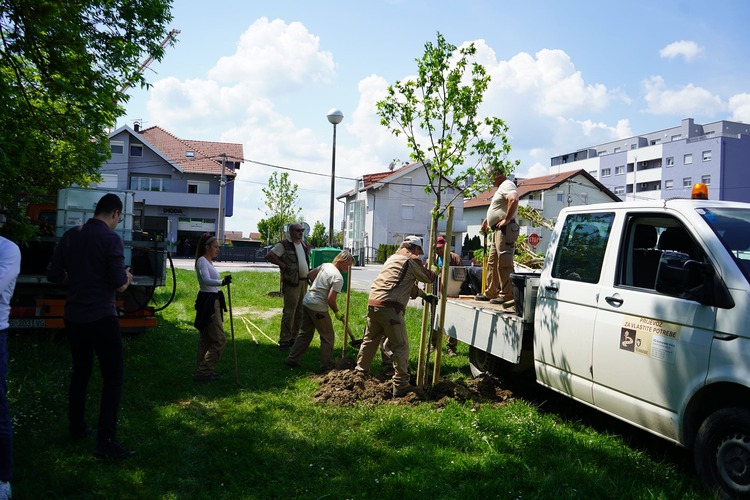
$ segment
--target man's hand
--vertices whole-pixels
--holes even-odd
[[[427,303],[431,305],[436,305],[438,302],[438,296],[434,294],[426,294],[421,298],[423,298],[423,302]]]
[[[222,285],[227,285],[232,283],[232,277],[231,275],[227,275],[223,278],[222,283]]]
[[[336,317],[336,319],[343,322],[345,318],[344,314],[341,310],[334,312],[334,316]]]
[[[432,269],[430,270],[436,274],[440,274],[440,268],[437,264],[433,264],[430,269]]]

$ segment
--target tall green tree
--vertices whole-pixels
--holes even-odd
[[[483,66],[475,61],[476,49],[473,43],[459,49],[446,41],[443,34],[437,33],[437,43],[426,42],[424,56],[417,60],[417,76],[388,86],[386,97],[376,104],[382,124],[397,136],[405,136],[411,160],[422,164],[430,181],[424,192],[435,194],[436,200],[432,215],[435,222],[457,197],[468,197],[489,187],[495,168],[510,174],[518,164],[507,159],[511,149],[507,136],[508,126],[501,118],[481,115],[481,105],[491,77]],[[449,187],[448,180],[466,189],[457,191],[453,198],[444,202],[443,197]]]
[[[482,115],[481,106],[491,78],[483,66],[475,61],[476,49],[473,43],[459,48],[449,43],[438,31],[436,44],[426,42],[423,56],[417,60],[417,76],[388,86],[386,97],[376,104],[382,124],[397,136],[405,135],[412,161],[422,164],[429,181],[424,191],[436,195],[429,238],[436,238],[438,220],[457,197],[468,197],[487,188],[496,169],[510,174],[518,163],[507,160],[511,149],[507,136],[508,127],[501,118]],[[421,386],[425,381],[428,354],[427,340],[431,333],[428,308],[423,310],[423,321],[416,382]],[[466,187],[444,203],[442,197],[453,184]],[[430,251],[430,264],[436,263],[435,252]],[[434,248],[433,240],[423,248]]]
[[[283,239],[283,227],[289,223],[300,222],[300,215],[301,209],[298,205],[299,200],[297,195],[298,185],[290,182],[288,173],[284,172],[280,174],[274,171],[269,179],[267,187],[262,188],[265,198],[266,209],[263,211],[269,220],[278,225],[273,228],[278,230],[277,235]]]
[[[322,222],[316,221],[314,225],[311,233],[308,239],[308,243],[315,247],[326,247],[328,240],[328,236],[327,232],[326,227]]]
[[[72,2],[53,0],[0,0],[0,166],[0,175],[4,185],[14,189],[0,189],[0,202],[10,213],[10,220],[18,223],[24,215],[18,212],[18,194],[28,200],[38,194],[53,194],[60,188],[76,183],[84,186],[99,178],[98,170],[109,155],[108,130],[123,113],[122,103],[128,100],[127,87],[146,83],[140,68],[144,56],[160,60],[164,53],[163,41],[167,32],[167,24],[171,19],[171,0],[83,0]]]

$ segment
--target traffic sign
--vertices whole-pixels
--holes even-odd
[[[529,244],[534,247],[538,245],[540,241],[540,239],[539,235],[535,233],[530,233],[532,234],[528,235],[528,239],[527,239]]]

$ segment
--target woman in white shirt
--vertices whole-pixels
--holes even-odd
[[[208,233],[204,233],[200,238],[196,250],[195,268],[200,290],[195,302],[196,316],[194,325],[200,332],[197,354],[197,366],[194,381],[207,381],[216,380],[219,376],[215,369],[226,345],[226,338],[223,328],[223,311],[227,310],[224,295],[218,287],[231,283],[231,275],[227,275],[222,279],[211,261],[218,256],[220,246],[216,237]]]
[[[308,278],[314,280],[303,299],[303,309],[302,322],[299,335],[297,336],[288,356],[285,360],[285,364],[291,367],[298,367],[300,359],[308,348],[317,329],[320,336],[320,366],[319,373],[324,373],[333,369],[333,351],[335,335],[331,318],[328,311],[329,307],[333,311],[336,318],[340,321],[344,321],[344,313],[338,308],[336,300],[338,293],[342,290],[344,282],[342,273],[349,271],[354,261],[352,255],[347,251],[342,251],[334,259],[332,263],[325,263],[310,272]]]

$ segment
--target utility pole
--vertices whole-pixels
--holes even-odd
[[[222,171],[220,180],[219,203],[219,209],[217,227],[217,238],[222,246],[224,243],[224,233],[225,211],[225,192],[226,178],[225,174],[226,162],[226,153],[222,153]]]

